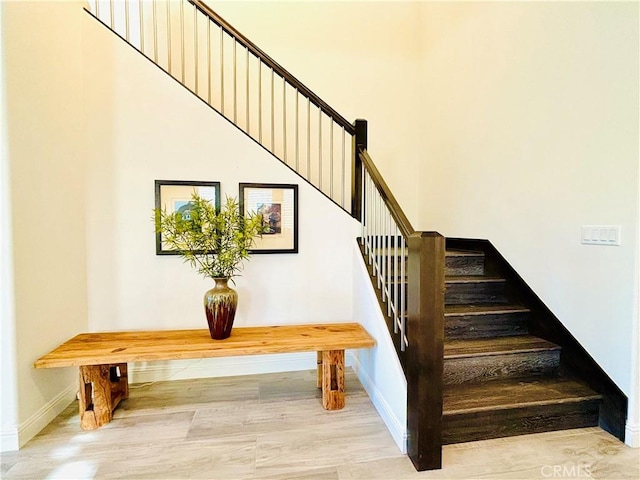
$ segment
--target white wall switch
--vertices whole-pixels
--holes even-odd
[[[621,225],[583,225],[582,227],[581,244],[619,246],[621,239]]]

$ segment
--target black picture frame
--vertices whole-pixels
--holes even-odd
[[[246,212],[262,212],[265,224],[268,231],[256,240],[251,252],[255,254],[298,253],[298,184],[247,183],[239,183],[239,197],[240,213],[244,216]]]
[[[186,181],[164,180],[155,180],[155,209],[163,209],[169,212],[174,212],[188,203],[194,190],[202,197],[208,199],[212,197],[216,210],[220,211],[221,197],[220,182],[214,181]],[[179,255],[178,251],[170,249],[163,245],[161,232],[156,231],[156,255]]]

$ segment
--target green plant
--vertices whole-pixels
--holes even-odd
[[[254,244],[255,238],[261,234],[263,229],[262,217],[256,213],[247,214],[244,218],[239,211],[239,203],[235,197],[227,197],[219,213],[211,203],[194,192],[191,198],[188,211],[181,213],[155,209],[156,231],[160,233],[163,242],[180,253],[185,262],[196,268],[198,273],[210,278],[224,277],[231,278],[238,275],[244,261],[250,257],[250,249]]]

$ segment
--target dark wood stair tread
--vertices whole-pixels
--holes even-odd
[[[459,305],[445,305],[445,317],[452,316],[461,316],[497,314],[520,313],[527,313],[531,311],[524,306],[512,304],[463,304]]]
[[[501,277],[497,277],[481,275],[466,275],[462,276],[445,276],[445,284],[465,284],[488,283],[504,283],[507,281]]]
[[[453,415],[494,410],[498,410],[557,404],[576,403],[586,401],[601,400],[601,395],[593,391],[583,383],[576,380],[559,377],[538,377],[534,379],[496,381],[485,383],[469,383],[445,386],[443,396],[443,415]]]
[[[464,284],[503,284],[506,282],[506,278],[499,277],[480,275],[463,275],[459,276],[445,276],[445,285]],[[407,277],[405,276],[404,280],[398,277],[391,278],[391,284],[407,283]]]
[[[510,354],[541,351],[558,350],[562,348],[553,343],[537,337],[529,335],[520,335],[518,336],[512,336],[488,338],[460,339],[450,340],[445,341],[444,346],[444,358],[447,359],[471,357],[480,355],[484,356]]]
[[[484,257],[484,253],[480,251],[453,250],[452,250],[445,250],[445,257]],[[395,254],[397,248],[398,255],[400,255],[402,249],[400,245],[396,247],[380,247],[372,249],[374,254],[380,254],[385,255],[390,252]],[[405,257],[408,256],[408,247],[405,246]]]
[[[454,257],[484,257],[484,253],[480,251],[459,250],[457,249],[447,249],[445,252],[445,256]]]

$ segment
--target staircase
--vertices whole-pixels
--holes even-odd
[[[592,390],[583,381],[561,374],[561,347],[529,333],[529,309],[512,301],[507,293],[506,278],[485,275],[483,252],[447,250],[445,262],[445,293],[442,442],[448,444],[556,430],[598,425],[601,396]]]

